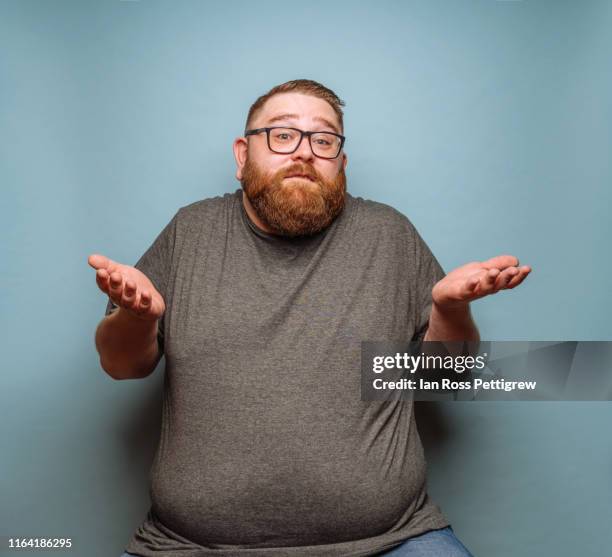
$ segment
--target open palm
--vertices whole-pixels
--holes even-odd
[[[519,285],[531,271],[530,267],[526,265],[519,267],[519,261],[515,256],[507,255],[501,255],[482,262],[470,262],[450,272],[433,287],[432,298],[437,305],[447,308],[461,306],[479,298],[492,294],[505,289],[511,289]]]
[[[135,316],[145,320],[155,320],[161,317],[165,311],[165,303],[163,298],[146,275],[134,267],[116,262],[100,254],[91,254],[88,259],[88,264],[96,270],[96,281],[99,288],[108,295],[115,304],[127,310]]]

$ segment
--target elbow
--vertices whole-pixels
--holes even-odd
[[[128,369],[122,366],[113,366],[106,362],[100,359],[100,364],[105,373],[110,377],[115,380],[140,379],[148,377],[154,370],[156,366],[145,369]]]
[[[120,373],[119,370],[110,365],[107,361],[106,363],[103,358],[100,358],[100,365],[103,371],[110,377],[115,380],[120,380],[126,377]]]

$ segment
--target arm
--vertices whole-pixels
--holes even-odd
[[[98,286],[118,308],[104,318],[97,327],[95,341],[102,368],[115,379],[143,378],[153,372],[162,354],[158,341],[159,321],[165,311],[165,302],[148,277],[137,268],[115,262],[102,255],[94,254],[88,258],[89,264],[96,269],[96,281]]]
[[[100,363],[105,372],[115,379],[132,379],[146,377],[154,371],[161,357],[157,339],[158,329],[158,321],[146,321],[133,316],[126,310],[119,308],[104,318],[97,327],[95,338],[96,347],[100,356]]]
[[[428,329],[424,339],[426,341],[446,340],[451,341],[459,340],[476,341],[480,340],[479,332],[472,318],[469,303],[462,307],[445,309],[444,307],[432,302],[432,308],[429,321]]]

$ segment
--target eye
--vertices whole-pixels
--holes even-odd
[[[280,128],[272,131],[271,137],[272,137],[274,141],[281,142],[288,142],[293,141],[296,135],[294,131],[286,128]]]

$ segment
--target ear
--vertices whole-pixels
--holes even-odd
[[[342,162],[343,170],[345,170],[348,162],[348,158],[346,154],[346,153],[343,152],[343,158]]]
[[[248,147],[248,143],[245,137],[239,137],[234,140],[233,145],[233,151],[237,166],[236,171],[236,179],[241,182],[242,179],[242,171],[247,158]]]

